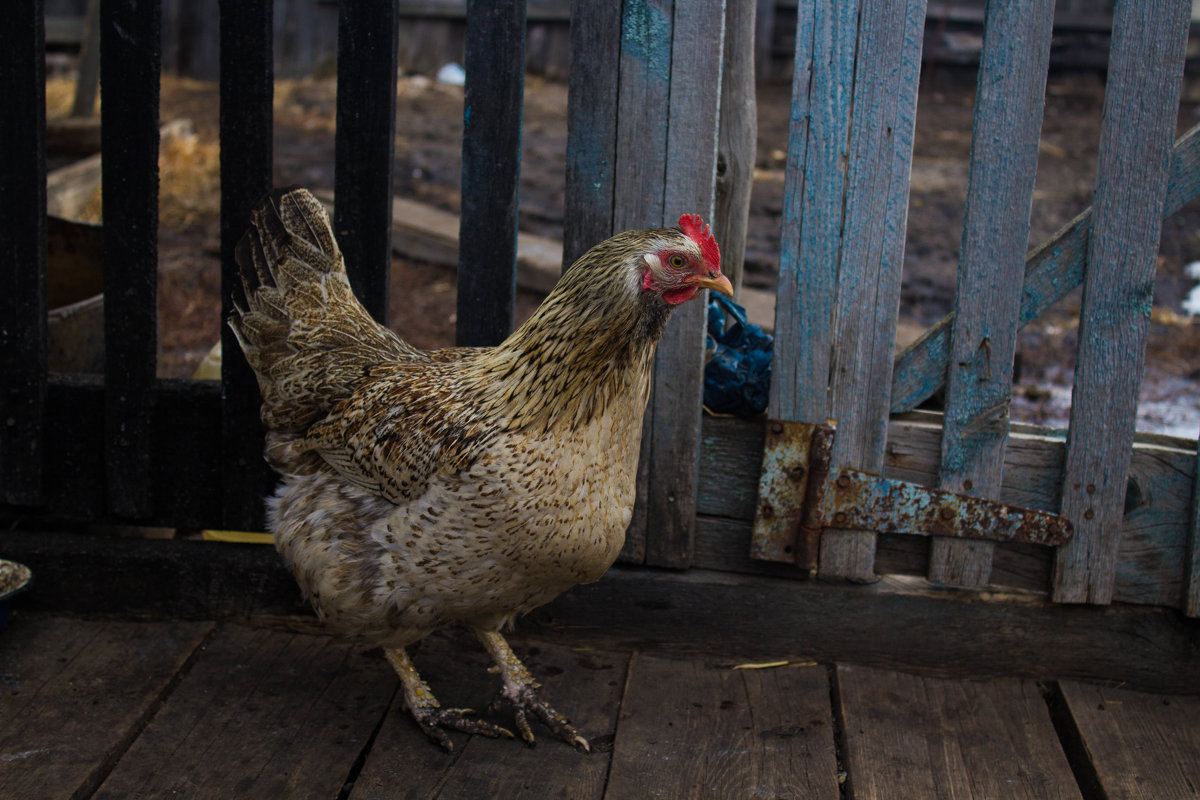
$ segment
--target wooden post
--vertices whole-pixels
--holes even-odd
[[[357,297],[375,320],[386,326],[389,314],[394,145],[396,100],[398,0],[382,3],[345,2],[339,5],[338,44],[338,73],[335,152],[335,208],[332,221],[351,285]]]
[[[225,528],[235,530],[262,530],[265,526],[264,499],[275,481],[263,458],[264,432],[260,417],[261,400],[254,375],[230,327],[225,324],[243,290],[235,255],[236,245],[248,228],[251,209],[272,189],[273,157],[273,5],[271,0],[222,0],[220,5],[221,75],[220,83],[221,197],[222,324],[221,449],[221,517]]]
[[[621,38],[621,0],[572,0],[570,25],[568,119],[563,255],[563,269],[567,268],[589,248],[613,234],[613,179],[617,131],[618,70]]]
[[[1181,608],[1188,617],[1200,617],[1200,446],[1198,448],[1197,456],[1193,464],[1193,478],[1187,536],[1184,555],[1183,595],[1181,599]]]
[[[1053,0],[1016,0],[988,5],[978,77],[967,200],[965,208],[947,386],[939,488],[996,499],[1001,485],[1024,266],[1025,245],[1028,237],[1054,10]],[[940,538],[931,543],[929,580],[952,585],[979,587],[988,584],[994,543]]]
[[[757,150],[757,117],[754,48],[756,0],[727,0],[725,29],[724,66],[721,77],[720,110],[715,207],[712,225],[714,234],[721,247],[723,271],[739,293],[743,278],[748,216]]]
[[[832,416],[839,422],[832,457],[833,467],[849,466],[875,473],[881,472],[884,458],[907,213],[908,195],[926,0],[867,0],[862,7],[855,74],[843,243],[834,320],[833,351],[829,372]],[[873,581],[875,536],[872,532],[827,530],[822,538],[819,570],[824,576]]]
[[[1075,524],[1075,537],[1057,553],[1053,597],[1056,602],[1110,603],[1112,599],[1139,387],[1143,371],[1163,207],[1182,78],[1190,5],[1186,0],[1172,0],[1147,4],[1123,0],[1116,4],[1082,306],[1061,512]]]
[[[6,46],[0,56],[0,84],[7,106],[0,124],[0,204],[0,278],[6,288],[0,294],[0,403],[0,502],[23,505],[42,504],[45,456],[45,404],[47,389],[45,108],[44,8],[41,0],[13,5],[8,11]]]
[[[156,0],[113,0],[101,3],[101,85],[106,88],[102,113],[102,182],[104,197],[103,260],[105,307],[105,454],[108,501],[111,512],[132,519],[151,515],[152,425],[157,346],[157,245],[160,48],[160,3]]]
[[[456,343],[461,346],[498,345],[512,331],[516,288],[516,250],[526,23],[524,0],[469,0],[467,11],[466,74],[464,101],[462,196],[458,281]]]

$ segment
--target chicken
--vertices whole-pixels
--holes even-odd
[[[328,218],[321,204],[302,188],[276,190],[251,214],[252,225],[236,249],[245,291],[229,321],[260,385],[268,462],[283,475],[279,490],[268,502],[268,523],[278,550],[319,616],[336,631],[377,642],[400,677],[405,705],[426,736],[452,750],[445,728],[494,736],[514,735],[462,708],[442,708],[409,659],[406,648],[444,625],[471,629],[494,660],[521,738],[533,744],[530,718],[538,719],[560,738],[586,751],[588,743],[565,718],[537,696],[538,685],[499,632],[517,616],[544,604],[575,584],[597,580],[616,559],[631,518],[640,440],[656,345],[672,308],[699,296],[705,288],[731,295],[730,282],[720,273],[718,245],[698,216],[684,215],[678,228],[624,232],[592,248],[573,265],[530,319],[498,347],[418,350],[372,319],[352,294]]]

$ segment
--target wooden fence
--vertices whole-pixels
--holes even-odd
[[[1074,525],[1074,538],[1062,548],[829,529],[821,536],[819,573],[863,582],[888,573],[922,575],[939,584],[1032,590],[1069,603],[1128,602],[1178,607],[1200,616],[1200,520],[1195,509],[1196,446],[1134,437],[1134,414],[1145,349],[1151,282],[1162,219],[1200,193],[1200,152],[1192,133],[1172,147],[1190,9],[1186,0],[1117,3],[1094,205],[1043,248],[1025,255],[1053,13],[1052,0],[987,4],[955,314],[893,360],[925,7],[924,0],[799,3],[770,415],[778,421],[838,422],[831,464],[1060,513]],[[65,519],[190,527],[259,528],[272,477],[263,464],[255,382],[227,332],[221,384],[155,378],[156,190],[161,14],[158,0],[104,0],[101,5],[102,85],[121,87],[103,96],[104,260],[107,350],[104,375],[50,374],[46,368],[45,181],[42,2],[17,3],[1,40],[0,83],[9,108],[0,124],[0,273],[8,289],[0,298],[0,467],[5,517],[16,521]],[[637,0],[575,1],[572,8],[565,254],[568,260],[616,230],[670,223],[686,210],[712,216],[725,4]],[[764,446],[764,421],[701,418],[703,306],[693,303],[675,314],[660,346],[639,477],[639,501],[622,558],[628,563],[796,577],[795,567],[757,562],[749,556]],[[525,5],[517,0],[468,2],[458,343],[492,344],[512,325],[520,109],[523,84]],[[334,223],[357,291],[376,318],[385,319],[390,255],[397,1],[340,4]],[[235,277],[232,254],[253,203],[271,187],[272,0],[224,0],[221,4],[222,302],[228,311]],[[1008,424],[1017,328],[1082,282],[1084,297],[1071,427],[1065,437]],[[907,413],[944,385],[946,414]]]

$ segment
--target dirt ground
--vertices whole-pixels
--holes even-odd
[[[974,89],[974,76],[943,67],[926,71],[920,95],[900,318],[922,326],[936,322],[952,308],[966,180]],[[1200,258],[1200,209],[1192,205],[1165,224],[1155,285],[1155,305],[1138,429],[1195,438],[1200,430],[1200,327],[1184,314],[1182,303],[1196,283],[1185,275],[1184,265]],[[164,220],[160,234],[161,375],[189,376],[219,334],[219,248],[216,189],[209,181],[190,198],[187,213]],[[1079,72],[1050,75],[1029,244],[1040,243],[1090,203],[1104,90],[1102,74]],[[459,204],[462,90],[416,75],[399,81],[394,188],[397,194],[457,212]],[[562,225],[567,95],[565,85],[530,77],[525,90],[520,219],[521,229],[559,239]],[[1078,289],[1044,317],[1032,323],[1020,334],[1014,418],[1027,422],[1066,426],[1080,301]],[[333,188],[335,85],[329,80],[278,83],[275,104],[275,183]],[[758,160],[747,246],[746,285],[767,289],[775,286],[790,87],[780,84],[760,88]],[[392,322],[397,331],[420,347],[444,345],[453,341],[455,290],[453,269],[396,258],[392,274]],[[217,86],[163,76],[162,119],[191,118],[201,145],[215,151],[218,123]],[[1189,82],[1177,126],[1181,133],[1200,120],[1200,83]],[[524,290],[518,301],[518,317],[528,315],[540,297]]]

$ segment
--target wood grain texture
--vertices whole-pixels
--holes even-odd
[[[1078,286],[1082,280],[1086,258],[1092,208],[1090,207],[1027,255],[1020,319],[1022,327]],[[893,378],[891,411],[895,414],[909,412],[942,388],[949,357],[949,335],[953,317],[952,313],[937,323],[897,357]],[[1163,218],[1170,217],[1200,195],[1200,124],[1179,138],[1172,152],[1166,198],[1163,208]]]
[[[1059,684],[1071,718],[1086,751],[1085,755],[1106,799],[1121,800],[1195,797],[1200,790],[1200,728],[1195,722],[1200,712],[1200,696],[1190,695],[1165,697],[1116,688],[1065,681]]]
[[[1184,555],[1185,564],[1182,608],[1185,614],[1191,617],[1200,617],[1200,447],[1198,447],[1197,463],[1193,465],[1193,481],[1188,520],[1189,524],[1188,537]]]
[[[13,616],[0,639],[0,661],[4,688],[0,695],[0,796],[30,800],[89,796],[142,729],[173,682],[174,675],[195,652],[211,628],[211,622],[144,623],[111,620],[102,624],[80,620]]]
[[[5,503],[36,505],[43,501],[44,408],[47,385],[46,254],[45,102],[44,3],[37,1],[10,8],[9,34],[0,57],[0,89],[8,105],[0,131],[0,150],[6,155],[0,162],[0,217],[6,221],[0,228],[0,278],[6,289],[0,296],[0,316],[5,322],[0,328],[0,417],[7,423],[0,427],[0,483]]]
[[[101,4],[101,83],[111,90],[103,92],[102,189],[110,201],[105,206],[103,237],[104,296],[108,299],[104,321],[105,346],[105,468],[109,507],[113,513],[134,519],[151,514],[151,420],[157,353],[157,307],[158,115],[161,50],[161,10],[159,0],[130,0]]]
[[[799,8],[788,137],[784,208],[781,228],[780,265],[775,313],[775,337],[768,414],[772,418],[821,423],[830,415],[829,372],[834,345],[833,330],[845,196],[845,180],[857,27],[857,3],[812,3]]]
[[[459,242],[456,342],[457,346],[493,346],[504,340],[512,330],[516,289],[516,254],[525,43],[525,3],[518,0],[469,0],[468,5],[465,69],[462,177],[462,215]]]
[[[733,670],[730,663],[708,664],[696,660],[681,662],[635,652],[622,704],[606,797],[612,800],[658,797],[680,800],[704,797],[797,797],[833,800],[838,797],[837,768],[826,672],[817,666],[756,670]]]
[[[633,229],[662,226],[664,218],[663,187],[665,183],[671,72],[671,46],[674,6],[670,0],[628,0],[622,7],[617,111],[618,117],[613,189],[612,233]],[[648,529],[653,413],[648,409],[643,425],[643,436],[637,483],[637,500],[621,557],[624,562],[641,563],[645,560]]]
[[[939,489],[993,498],[1000,489],[1008,424],[1026,242],[1028,238],[1054,11],[1054,0],[1022,0],[988,5],[977,86],[968,181],[948,367]],[[973,588],[988,584],[994,543],[938,538],[931,543],[929,577],[936,582]]]
[[[222,322],[228,318],[243,290],[235,255],[236,245],[249,226],[250,211],[273,187],[273,3],[269,0],[222,0],[219,6],[221,51],[225,58],[220,72],[221,216],[222,375],[219,425],[222,467],[218,478],[221,494],[219,517],[226,530],[261,530],[265,525],[264,500],[276,482],[264,459],[264,431],[260,419],[261,400],[256,379],[230,327]]]
[[[854,666],[837,667],[837,705],[846,741],[844,756],[849,776],[849,796],[857,800],[890,798],[1035,797],[1043,800],[1082,798],[1059,743],[1047,709],[1036,684],[1029,680],[1006,679],[983,682],[929,678]]]
[[[389,314],[393,179],[393,160],[396,112],[398,0],[367,4],[343,3],[338,6],[337,92],[334,189],[337,202],[332,220],[351,284],[358,299],[376,320],[387,326]]]
[[[646,531],[646,564],[685,569],[691,562],[695,519],[703,387],[706,295],[674,309],[660,340],[655,360],[654,385],[646,417],[651,419]],[[705,5],[681,4],[676,7],[673,24],[665,181],[663,187],[663,226],[675,226],[681,214],[694,213],[711,222],[714,202],[725,0],[713,0]]]
[[[1153,296],[1154,276],[1181,83],[1190,5],[1184,0],[1142,6],[1128,1],[1116,7],[1084,285],[1061,511],[1075,524],[1075,537],[1059,551],[1056,566],[1054,599],[1059,602],[1112,602],[1126,491],[1126,481]]]
[[[740,292],[744,271],[744,261],[749,210],[757,152],[757,112],[754,49],[756,0],[726,0],[724,50],[721,83],[715,196],[712,226],[722,254],[722,272],[730,279],[737,297]]]
[[[832,455],[833,467],[847,466],[878,473],[883,466],[904,248],[910,174],[925,13],[925,0],[868,0],[862,8],[855,76],[842,256],[839,269],[832,353],[829,376],[831,415],[839,424]],[[822,535],[819,570],[823,576],[873,580],[874,536],[873,532],[830,530]]]
[[[378,653],[365,653],[344,642],[325,636],[225,625],[212,634],[203,654],[100,787],[96,799],[254,797],[335,798],[391,700],[398,682],[394,673]]]
[[[618,113],[618,79],[621,48],[621,0],[572,0],[568,73],[567,144],[563,234],[563,269],[571,264],[589,248],[613,234],[614,188]]]

